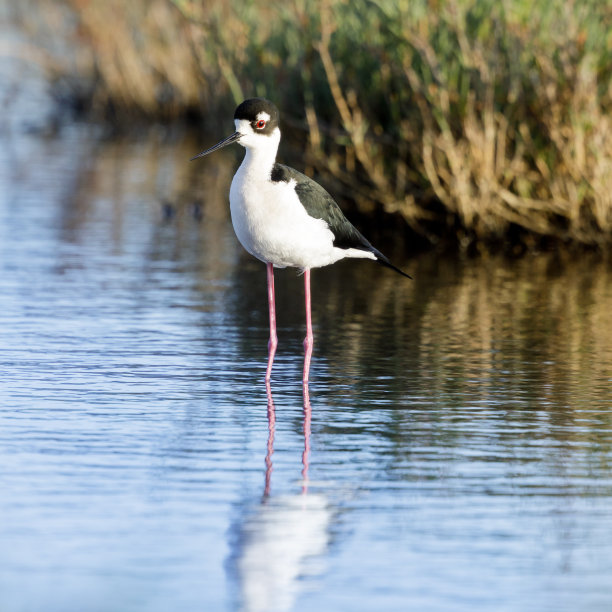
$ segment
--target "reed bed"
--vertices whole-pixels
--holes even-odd
[[[64,99],[77,96],[89,111],[117,120],[122,117],[175,120],[181,117],[217,117],[245,97],[259,94],[273,99],[284,112],[286,133],[305,161],[307,173],[316,173],[334,192],[352,201],[363,215],[375,218],[378,211],[391,212],[432,243],[452,235],[461,244],[527,243],[539,237],[606,248],[612,241],[612,5],[594,0],[378,0],[278,0],[226,1],[203,0],[39,0],[35,27],[23,9],[20,17],[44,47],[43,23],[62,21],[63,46],[50,63],[49,75]],[[59,30],[47,27],[47,42]]]

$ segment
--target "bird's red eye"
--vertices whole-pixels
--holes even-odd
[[[264,128],[266,124],[265,120],[261,119],[256,123],[257,130],[258,129],[262,129]]]

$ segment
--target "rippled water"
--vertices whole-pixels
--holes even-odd
[[[204,141],[167,142],[160,135],[129,143],[99,141],[85,125],[46,139],[22,131],[6,133],[0,155],[0,603],[1,611],[332,610],[606,611],[612,609],[612,274],[609,261],[593,256],[533,255],[521,260],[446,258],[433,254],[399,262],[416,278],[410,282],[368,262],[349,262],[313,272],[314,357],[307,396],[300,383],[304,326],[302,280],[292,271],[277,271],[279,346],[269,393],[264,384],[267,336],[265,268],[242,252],[229,225],[226,195],[235,158],[221,154],[197,166],[186,162]]]

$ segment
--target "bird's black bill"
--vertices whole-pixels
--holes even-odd
[[[206,150],[191,158],[190,161],[192,161],[196,159],[207,155],[215,151],[233,143],[238,141],[242,135],[238,132],[236,132],[231,135],[218,143],[212,147]]]

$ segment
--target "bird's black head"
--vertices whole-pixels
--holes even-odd
[[[276,106],[268,100],[263,98],[253,98],[243,101],[236,109],[234,115],[235,120],[248,120],[254,132],[265,134],[271,134],[279,125],[279,112]]]
[[[273,152],[273,156],[275,156],[280,138],[279,121],[279,111],[273,103],[263,98],[252,98],[244,101],[235,109],[234,120],[237,130],[232,134],[212,147],[193,157],[191,160],[205,156],[226,146],[233,143],[238,143],[247,148],[267,149]],[[269,138],[261,138],[262,135]]]

